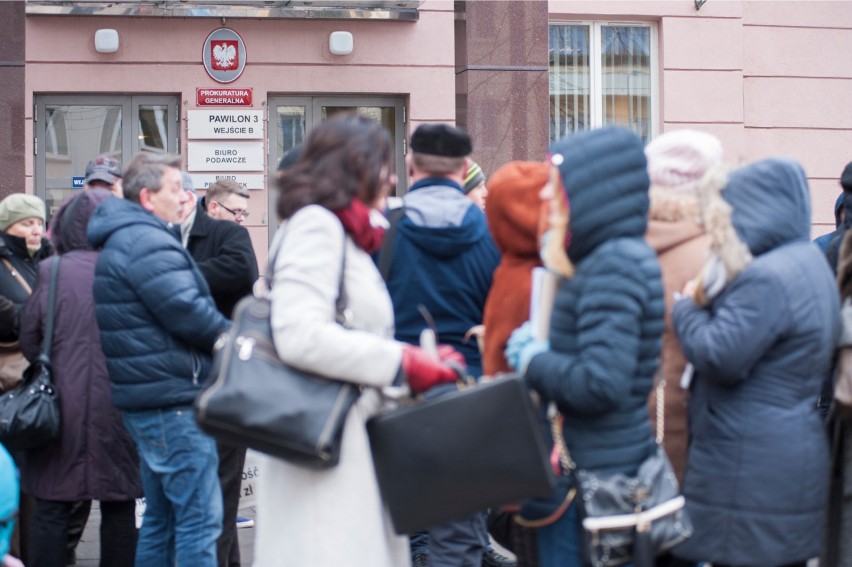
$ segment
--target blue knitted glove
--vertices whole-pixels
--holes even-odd
[[[523,374],[526,374],[527,369],[533,357],[541,353],[549,350],[549,341],[534,339],[525,345],[522,350],[519,357],[519,362],[520,366],[518,370]]]
[[[528,321],[521,326],[514,330],[509,339],[504,354],[507,362],[512,368],[521,373],[525,372],[527,366],[534,355],[549,349],[549,342],[535,339],[532,334],[532,324]]]

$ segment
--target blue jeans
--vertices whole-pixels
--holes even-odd
[[[540,567],[583,567],[581,556],[581,544],[578,531],[579,528],[575,504],[572,504],[558,521],[552,524],[538,529],[538,554]]]
[[[577,509],[576,504],[572,504],[561,518],[552,524],[538,529],[538,543],[539,567],[583,567],[581,544],[579,532],[582,527],[578,524]],[[623,567],[632,567],[632,564],[627,564]]]
[[[124,412],[124,421],[127,429],[136,444],[140,459],[141,478],[147,506],[137,544],[136,565],[171,566],[176,563],[182,567],[217,567],[216,542],[222,527],[222,498],[217,473],[218,459],[213,439],[202,433],[196,423],[192,409],[187,406],[150,411]]]

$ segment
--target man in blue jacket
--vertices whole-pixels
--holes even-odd
[[[110,199],[97,208],[88,225],[89,243],[102,250],[96,266],[94,289],[97,320],[112,385],[113,404],[123,412],[125,424],[137,446],[147,507],[136,553],[136,565],[184,565],[216,567],[216,541],[222,527],[222,499],[217,476],[217,455],[214,441],[197,427],[191,405],[210,369],[212,344],[230,325],[214,305],[206,281],[181,243],[177,226],[187,201],[177,156],[141,152],[133,157],[123,174],[125,199]]]
[[[462,188],[472,146],[470,138],[463,130],[443,124],[427,124],[419,127],[411,137],[411,156],[409,161],[410,189],[404,200],[404,216],[398,221],[394,239],[386,245],[392,246],[390,269],[386,275],[388,288],[394,307],[396,339],[417,345],[421,330],[427,325],[418,306],[425,306],[434,321],[438,342],[451,345],[464,355],[469,373],[474,376],[481,375],[481,357],[475,339],[467,340],[466,335],[471,328],[482,323],[485,302],[500,256],[489,232],[484,214],[465,194]],[[443,567],[480,566],[487,549],[486,564],[506,565],[489,545],[484,513],[431,528],[412,537],[412,550],[415,567],[426,564]],[[439,395],[442,387],[431,390],[429,395]]]

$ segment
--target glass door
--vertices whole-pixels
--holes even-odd
[[[36,97],[35,142],[35,194],[45,200],[49,217],[56,212],[63,200],[76,191],[82,190],[86,166],[91,159],[104,154],[112,156],[123,164],[139,150],[178,153],[178,98],[165,96],[108,96],[52,95]]]
[[[396,168],[399,181],[397,188],[397,195],[403,195],[407,187],[407,178],[404,158],[405,138],[404,109],[402,99],[388,98],[366,98],[362,100],[343,97],[318,97],[313,99],[314,113],[321,121],[327,119],[340,112],[354,112],[373,119],[380,123],[390,134],[395,153]]]
[[[402,196],[407,188],[407,178],[405,164],[405,112],[403,99],[397,97],[315,96],[283,97],[269,97],[269,119],[268,134],[269,138],[268,183],[270,241],[277,226],[275,210],[277,195],[275,183],[277,166],[282,155],[292,147],[303,142],[310,131],[315,125],[339,112],[356,112],[374,119],[380,123],[390,134],[395,151],[395,161],[398,178],[397,194]]]

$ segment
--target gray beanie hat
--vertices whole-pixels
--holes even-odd
[[[15,193],[8,196],[0,202],[0,230],[4,231],[10,226],[26,218],[36,217],[45,220],[45,203],[38,197],[21,193]]]

